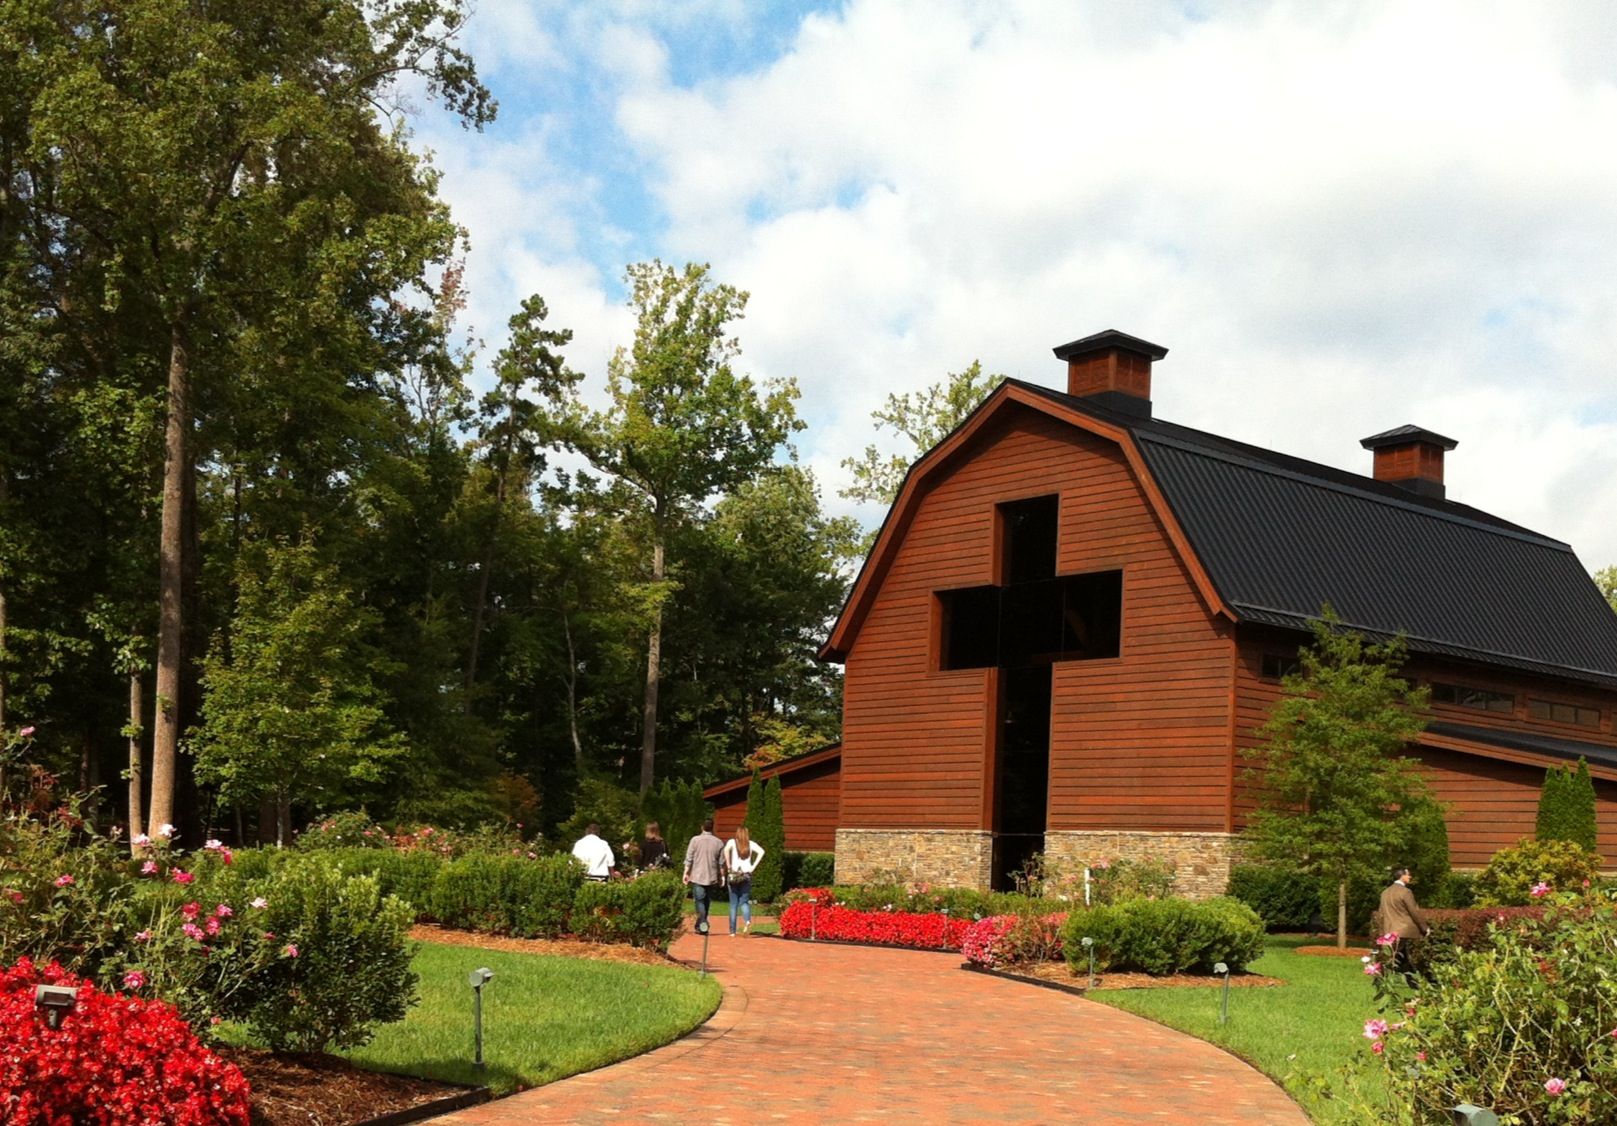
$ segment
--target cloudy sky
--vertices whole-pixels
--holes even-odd
[[[621,274],[631,260],[702,261],[753,296],[742,325],[743,371],[798,379],[808,428],[797,445],[839,511],[840,461],[873,440],[869,414],[889,393],[918,389],[979,358],[988,370],[1058,387],[1065,376],[1050,347],[1110,327],[1168,346],[1152,389],[1159,417],[1367,473],[1360,437],[1410,421],[1459,440],[1448,460],[1449,495],[1571,543],[1591,570],[1617,561],[1617,5],[1598,3],[1288,3],[857,0],[835,3],[482,0],[465,39],[502,106],[497,124],[477,135],[425,111],[414,126],[445,176],[443,189],[470,236],[471,325],[491,346],[521,297],[537,291],[577,337],[568,359],[599,387],[612,348],[630,337]]]

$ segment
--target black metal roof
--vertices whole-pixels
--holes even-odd
[[[1417,494],[1392,484],[1155,419],[1118,412],[1038,385],[1019,383],[1026,389],[1129,431],[1215,587],[1240,620],[1307,631],[1328,602],[1348,627],[1378,636],[1402,634],[1412,650],[1617,687],[1617,618],[1569,546],[1464,504]]]
[[[1523,751],[1569,761],[1585,758],[1591,764],[1617,768],[1617,747],[1536,734],[1444,722],[1429,724],[1426,730],[1434,734],[1460,738],[1502,748]]]
[[[1372,450],[1390,446],[1399,446],[1422,443],[1440,446],[1445,450],[1453,450],[1459,445],[1457,441],[1413,424],[1405,424],[1398,427],[1361,439],[1361,447]]]

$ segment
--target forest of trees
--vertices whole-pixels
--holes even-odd
[[[464,0],[293,0],[279,4],[0,0],[0,742],[10,755],[101,792],[101,815],[138,831],[173,822],[192,846],[207,832],[272,841],[322,812],[362,806],[378,817],[457,825],[502,818],[548,829],[571,814],[581,783],[642,790],[655,779],[710,779],[836,738],[841,683],[812,653],[841,600],[860,532],[851,520],[826,517],[814,478],[793,459],[796,387],[748,379],[736,335],[747,297],[700,266],[630,265],[625,283],[638,328],[604,373],[569,368],[564,312],[529,297],[481,370],[457,333],[464,245],[428,162],[410,149],[405,82],[473,129],[493,119],[497,106],[452,35],[468,14]],[[585,409],[584,379],[607,381],[606,410]]]

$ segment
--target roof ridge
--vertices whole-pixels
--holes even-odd
[[[1475,509],[1499,523],[1480,520],[1449,509],[1460,502],[1443,500],[1440,507],[1388,495],[1372,489],[1289,468],[1261,458],[1171,434],[1149,431],[1151,425],[1170,426],[1227,446],[1232,445],[1316,467],[1327,472],[1371,480],[1358,474],[1306,458],[1232,439],[1163,419],[1146,419],[1118,416],[1115,422],[1127,428],[1136,439],[1155,442],[1196,454],[1346,495],[1362,497],[1370,501],[1575,555],[1570,544]],[[1099,417],[1103,409],[1049,387],[1016,379],[1006,380]]]

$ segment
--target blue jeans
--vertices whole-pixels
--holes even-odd
[[[707,924],[711,899],[710,890],[707,886],[699,883],[692,883],[692,888],[696,911],[696,920],[699,934],[702,927]]]
[[[738,884],[734,883],[728,884],[729,898],[729,925],[731,935],[736,934],[737,914],[738,905],[746,925],[750,927],[751,917],[751,908],[750,895],[751,883],[750,878]]]

